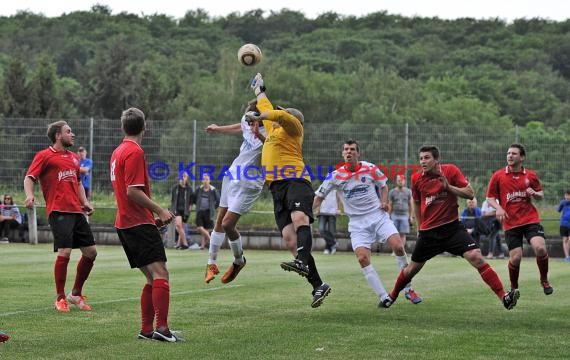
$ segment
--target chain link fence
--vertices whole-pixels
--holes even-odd
[[[315,175],[326,176],[325,170],[341,161],[341,147],[345,139],[352,138],[360,143],[362,154],[361,159],[385,166],[388,172],[418,164],[417,150],[421,145],[432,144],[439,146],[443,162],[456,163],[470,180],[480,199],[484,197],[487,183],[493,171],[506,165],[506,152],[509,144],[519,141],[527,147],[526,165],[537,172],[543,184],[546,197],[545,205],[554,206],[561,198],[565,189],[570,186],[570,174],[568,159],[568,142],[566,137],[530,136],[521,136],[517,127],[468,126],[452,124],[448,126],[365,124],[342,123],[314,124],[308,122],[305,127],[304,154],[306,164],[315,170]],[[213,185],[221,186],[221,171],[224,166],[229,166],[239,150],[242,137],[226,135],[207,135],[204,130],[208,123],[194,120],[148,120],[148,128],[143,143],[149,165],[159,163],[162,167],[152,183],[153,193],[167,194],[172,185],[178,180],[179,167],[190,167],[197,179],[200,169],[213,169]],[[14,119],[0,118],[0,187],[6,191],[21,191],[25,173],[36,152],[51,145],[46,135],[47,125],[56,120],[36,119]],[[80,146],[86,147],[93,162],[92,189],[96,192],[112,192],[109,176],[109,161],[112,151],[121,141],[120,120],[96,119],[72,119],[67,120],[76,136],[74,151]],[[395,185],[391,180],[390,187]]]

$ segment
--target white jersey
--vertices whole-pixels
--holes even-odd
[[[386,176],[381,172],[377,166],[369,162],[361,161],[356,172],[351,172],[344,166],[337,170],[334,170],[331,177],[323,182],[316,192],[317,196],[325,198],[329,192],[335,189],[341,192],[344,205],[344,211],[349,217],[361,215],[379,211],[380,200],[376,188],[380,189],[386,185]]]
[[[263,187],[264,181],[261,172],[261,157],[263,142],[255,136],[251,130],[250,125],[247,123],[245,115],[241,119],[241,123],[242,135],[244,140],[241,145],[239,155],[235,158],[230,167],[229,170],[233,182],[240,182],[240,185],[249,188]],[[260,131],[263,136],[266,136],[265,128],[261,127]]]

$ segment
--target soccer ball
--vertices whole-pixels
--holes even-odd
[[[247,66],[253,66],[259,63],[262,59],[262,54],[261,50],[257,45],[253,44],[245,44],[238,50],[237,55],[239,61],[242,65]]]

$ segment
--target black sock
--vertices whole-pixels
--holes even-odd
[[[309,273],[307,277],[308,282],[312,285],[313,289],[315,289],[320,286],[323,282],[317,270],[315,262],[313,257],[310,253],[309,255],[308,264],[309,269]]]
[[[312,247],[312,236],[310,228],[308,225],[298,226],[297,233],[297,247],[298,259],[304,263],[302,264],[308,264],[308,262]]]

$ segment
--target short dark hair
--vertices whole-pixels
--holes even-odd
[[[349,139],[344,142],[343,146],[343,148],[345,144],[348,145],[354,145],[352,144],[356,145],[356,149],[359,153],[360,151],[360,150],[358,142],[352,139]]]
[[[61,120],[55,122],[48,125],[47,134],[47,136],[54,145],[56,141],[56,134],[61,133],[62,128],[69,124],[65,121]]]
[[[525,148],[522,144],[516,143],[514,143],[510,145],[509,148],[515,148],[519,149],[520,155],[526,157],[526,153]]]
[[[565,192],[565,194],[569,194],[570,196],[570,189],[567,189]]]
[[[259,112],[257,108],[257,99],[253,99],[249,101],[248,102],[246,106],[244,112],[252,111],[256,111]]]
[[[434,158],[435,160],[439,159],[440,155],[440,151],[438,147],[434,145],[424,145],[419,148],[418,153],[426,152],[430,152]]]
[[[121,123],[122,129],[126,135],[133,136],[140,134],[145,128],[145,115],[141,110],[137,108],[132,107],[122,112],[121,119]]]

